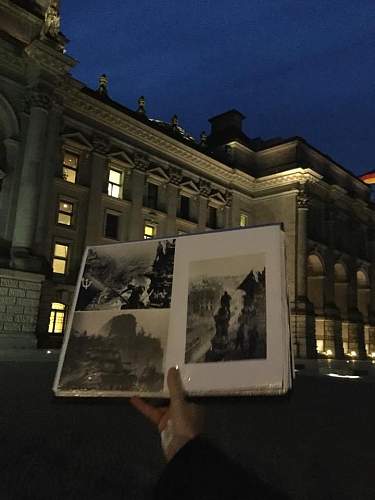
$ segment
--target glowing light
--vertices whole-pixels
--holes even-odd
[[[375,352],[372,352],[371,355],[372,358],[375,358]]]
[[[357,352],[353,350],[353,351],[350,352],[350,356],[353,357],[357,357]]]
[[[352,379],[357,379],[361,378],[360,376],[356,375],[343,375],[335,373],[328,373],[327,375],[331,377],[341,378]]]
[[[46,351],[47,354],[51,354],[51,351],[49,350]]]
[[[326,354],[328,356],[332,356],[333,354],[332,350],[331,349],[327,349]]]

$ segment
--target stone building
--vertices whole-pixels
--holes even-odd
[[[97,90],[88,88],[69,74],[76,62],[65,50],[67,39],[61,34],[58,1],[0,0],[0,348],[33,346],[37,338],[39,346],[59,346],[85,246],[222,228],[282,222],[286,233],[287,251],[287,271],[294,349],[298,358],[331,357],[375,357],[375,235],[373,231],[375,212],[367,185],[300,137],[266,140],[248,137],[242,130],[243,115],[234,109],[210,119],[211,131],[196,141],[182,129],[175,115],[168,124],[147,116],[144,98],[140,98],[134,111],[111,99],[106,76],[102,74]]]

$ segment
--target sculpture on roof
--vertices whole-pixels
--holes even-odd
[[[41,35],[41,39],[45,39],[45,38],[49,37],[57,41],[59,35],[60,29],[60,19],[59,4],[59,0],[50,0],[49,4],[45,12],[45,17],[44,24]]]

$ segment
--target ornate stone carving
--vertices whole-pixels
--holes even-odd
[[[207,135],[205,131],[202,131],[200,135],[200,146],[205,147],[207,146]]]
[[[304,190],[300,190],[297,196],[297,208],[300,209],[308,209],[309,199],[305,191]]]
[[[176,186],[180,185],[180,184],[182,180],[182,172],[179,168],[171,166],[168,172],[170,180],[170,183],[176,185]]]
[[[108,86],[109,80],[106,74],[102,74],[99,78],[99,85],[98,89],[99,93],[103,96],[107,96],[108,94]]]
[[[232,206],[233,198],[233,193],[230,191],[226,191],[225,194],[226,205],[227,207],[231,207]]]
[[[150,164],[149,160],[145,156],[138,153],[136,153],[134,157],[134,168],[142,172],[147,172],[148,169]]]
[[[92,138],[92,142],[94,151],[98,153],[104,154],[108,153],[108,152],[110,148],[110,143],[107,137],[98,135],[94,135]]]
[[[43,92],[40,92],[36,91],[31,94],[29,98],[28,103],[29,108],[37,107],[42,109],[47,110],[50,108],[52,102],[51,97],[47,94]]]
[[[211,186],[210,182],[207,181],[203,179],[200,179],[199,182],[199,187],[200,195],[208,198],[210,196],[211,190],[212,189]]]
[[[45,15],[44,25],[41,34],[41,39],[44,39],[48,36],[57,41],[60,30],[60,21],[59,4],[59,0],[50,0],[49,6],[46,10]]]
[[[145,100],[144,96],[140,96],[138,99],[138,105],[137,112],[141,114],[146,114],[145,105]]]

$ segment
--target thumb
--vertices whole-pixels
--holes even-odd
[[[173,367],[168,370],[167,381],[168,386],[170,395],[171,404],[177,404],[179,405],[184,402],[185,396],[180,374],[180,371],[174,367]]]

